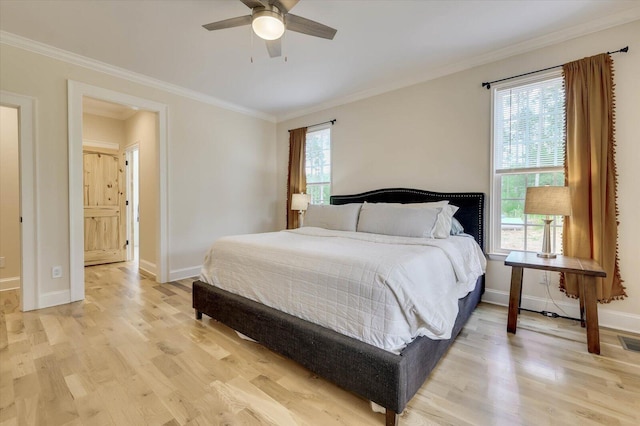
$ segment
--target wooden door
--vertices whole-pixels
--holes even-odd
[[[126,260],[126,238],[124,162],[121,155],[117,151],[103,150],[96,148],[87,148],[83,151],[84,183],[84,253],[85,266],[123,261]]]

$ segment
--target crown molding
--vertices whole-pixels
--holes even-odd
[[[0,30],[0,44],[16,47],[25,50],[85,68],[103,73],[139,84],[168,92],[180,96],[228,110],[251,116],[271,122],[276,122],[275,116],[259,111],[247,108],[192,90],[109,64],[36,41],[6,31]]]
[[[445,65],[432,70],[420,72],[416,76],[357,92],[353,94],[292,112],[276,116],[278,123],[313,113],[340,106],[403,88],[476,67],[505,59],[580,37],[632,22],[640,19],[640,6],[632,9],[599,18],[599,19],[561,30],[503,48],[454,63]],[[612,48],[623,47],[621,46],[613,46]]]

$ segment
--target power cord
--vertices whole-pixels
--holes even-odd
[[[546,302],[545,303],[545,310],[546,310],[548,303],[548,299],[551,299],[553,305],[565,315],[565,317],[568,317],[568,314],[556,303],[551,294],[549,288],[550,286],[549,275],[548,271],[544,271],[544,277],[546,290],[548,298]]]
[[[580,322],[581,320],[578,318],[571,317],[557,314],[557,313],[549,311],[543,310],[545,311],[538,311],[525,308],[520,308],[520,310],[540,314],[546,317],[553,318],[560,318],[572,320]]]
[[[550,283],[548,271],[544,271],[544,283],[546,287],[547,296],[547,300],[545,302],[545,310],[539,311],[523,308],[519,309],[525,311],[534,313],[538,313],[546,317],[553,318],[560,318],[572,320],[577,321],[583,321],[579,318],[575,318],[571,317],[556,303],[551,294],[549,289]],[[550,298],[554,306],[564,314],[564,315],[557,314],[556,312],[552,312],[547,310],[548,302]]]

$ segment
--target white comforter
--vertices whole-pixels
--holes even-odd
[[[462,236],[439,239],[409,238],[307,227],[295,230],[221,238],[213,244],[206,256],[201,275],[202,281],[360,340],[391,352],[398,353],[417,336],[426,336],[435,339],[449,339],[458,311],[457,300],[473,289],[477,279],[485,271],[486,261],[482,251],[473,238]]]

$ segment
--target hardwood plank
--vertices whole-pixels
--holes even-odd
[[[87,392],[83,385],[82,381],[77,373],[72,375],[66,376],[64,378],[68,388],[72,395],[74,400],[80,399],[85,396],[87,396]]]
[[[251,410],[265,424],[271,424],[281,426],[295,426],[299,424],[294,414],[288,410],[281,404],[242,377],[237,377],[225,383],[217,382],[212,383],[211,387],[232,404],[243,409]]]

